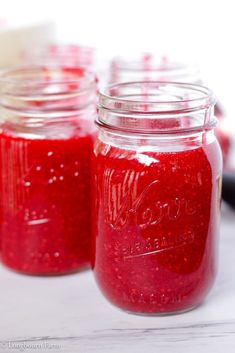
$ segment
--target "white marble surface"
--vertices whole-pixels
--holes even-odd
[[[195,310],[184,314],[164,317],[146,317],[131,315],[123,312],[110,305],[100,294],[90,271],[70,276],[49,278],[30,277],[16,274],[0,267],[0,352],[27,352],[106,353],[153,353],[172,353],[196,352],[205,353],[226,353],[235,352],[235,212],[224,208],[222,218],[220,256],[220,269],[216,285],[204,304]]]

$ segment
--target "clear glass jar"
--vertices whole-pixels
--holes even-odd
[[[5,265],[17,271],[29,274],[45,275],[62,274],[76,271],[90,264],[90,158],[93,147],[94,131],[94,117],[96,113],[96,81],[94,76],[86,71],[74,72],[52,67],[32,67],[12,70],[4,73],[0,78],[0,109],[1,119],[0,150],[1,178],[0,182],[1,198],[1,230],[2,260]]]
[[[145,80],[146,81],[165,81],[195,83],[200,82],[200,74],[199,70],[196,66],[183,64],[185,63],[171,61],[166,57],[158,57],[151,54],[143,54],[133,58],[128,58],[116,57],[111,60],[109,72],[109,83],[115,83],[126,82],[141,81]]]
[[[74,67],[72,68],[81,67],[92,68],[95,64],[96,59],[95,56],[95,51],[93,48],[79,45],[77,44],[65,44],[53,43],[39,49],[34,48],[23,54],[26,61],[32,64],[38,64],[43,65],[41,64],[52,65],[58,65],[62,67]]]
[[[166,57],[160,57],[150,54],[143,54],[133,59],[118,57],[115,58],[111,61],[109,73],[109,82],[114,83],[149,80],[161,81],[182,82],[197,84],[201,84],[202,82],[200,75],[200,70],[194,65],[190,65],[180,62],[175,62],[170,60]],[[221,146],[223,154],[223,160],[225,167],[227,162],[229,151],[231,147],[231,137],[227,128],[226,127],[226,118],[224,110],[220,102],[217,102],[214,109],[214,113],[218,120],[216,131],[217,138]]]
[[[80,70],[86,69],[95,73],[97,80],[97,85],[100,87],[106,84],[107,80],[108,66],[107,61],[97,49],[90,47],[82,46],[77,44],[59,43],[55,43],[44,47],[45,48],[33,48],[23,54],[25,61],[28,65],[37,65],[46,66],[50,65],[56,66],[65,70],[72,71],[79,74]]]
[[[103,293],[111,303],[127,311],[145,314],[165,314],[185,311],[193,308],[201,303],[213,285],[217,269],[217,254],[221,189],[222,158],[220,148],[214,134],[216,122],[213,112],[214,99],[209,89],[196,85],[145,81],[111,85],[99,94],[99,115],[97,121],[99,131],[94,150],[92,179],[94,186],[93,267],[97,282]]]

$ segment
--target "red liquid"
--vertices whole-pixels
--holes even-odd
[[[0,134],[2,174],[3,178],[1,194],[2,202],[2,259],[5,264],[15,270],[30,274],[61,274],[75,271],[87,265],[90,259],[90,156],[93,145],[93,139],[91,135],[75,136],[65,139],[34,139],[19,137],[6,133]]]
[[[121,149],[116,147],[109,147],[101,142],[97,143],[94,169],[96,196],[94,233],[95,237],[93,265],[96,279],[103,293],[112,303],[125,310],[140,313],[160,313],[175,312],[191,308],[201,303],[213,284],[216,275],[217,261],[218,214],[220,201],[221,163],[217,142],[212,143],[207,146],[179,152],[143,152],[138,154],[134,151]]]

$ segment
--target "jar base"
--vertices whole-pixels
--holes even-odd
[[[195,304],[195,305],[188,308],[167,312],[152,312],[154,313],[137,312],[131,311],[119,308],[118,309],[128,314],[140,316],[147,316],[158,317],[165,316],[178,315],[186,313],[191,311],[195,309],[201,305],[203,304],[201,303],[197,304]]]
[[[49,273],[41,272],[29,272],[16,269],[8,265],[3,262],[1,262],[1,265],[6,269],[17,274],[26,276],[31,277],[54,277],[67,276],[88,271],[91,269],[89,265],[85,265],[80,267],[80,268],[59,272],[58,273],[54,272],[47,272]]]

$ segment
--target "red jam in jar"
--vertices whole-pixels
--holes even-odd
[[[52,275],[70,273],[81,269],[90,264],[90,163],[93,146],[96,86],[94,76],[85,72],[65,72],[59,69],[36,67],[8,72],[1,78],[2,90],[1,100],[2,116],[2,130],[0,135],[1,187],[1,214],[2,222],[1,226],[2,260],[5,265],[17,271],[29,274],[46,275]]]
[[[96,279],[101,290],[110,302],[127,311],[145,314],[162,314],[180,312],[191,309],[201,303],[213,285],[217,269],[217,253],[222,161],[220,149],[214,134],[213,97],[208,89],[196,85],[144,82],[112,85],[100,94],[99,117],[97,121],[99,129],[99,135],[95,145],[93,161],[94,204],[93,249],[93,266]],[[186,92],[188,101],[186,106],[184,99]],[[178,121],[178,124],[172,124],[171,120]]]

